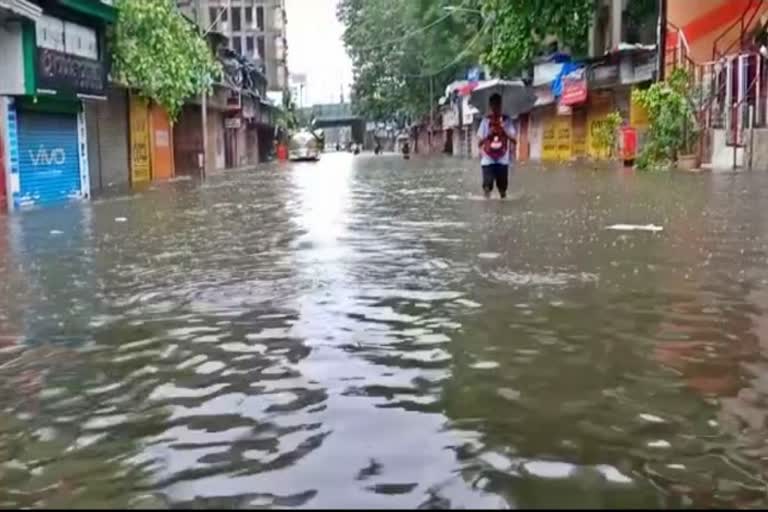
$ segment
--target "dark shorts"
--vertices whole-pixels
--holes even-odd
[[[482,184],[483,190],[490,192],[494,187],[494,183],[501,194],[505,194],[508,188],[509,166],[501,164],[493,164],[482,166],[482,173],[483,179]]]

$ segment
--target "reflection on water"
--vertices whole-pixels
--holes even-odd
[[[526,170],[514,177],[515,192],[508,201],[477,201],[477,172],[466,161],[337,155],[323,161],[215,177],[202,185],[186,182],[162,186],[140,195],[12,216],[0,224],[0,503],[3,507],[216,507],[590,507],[765,506],[768,406],[766,227],[768,176],[673,176]],[[605,226],[624,223],[664,225],[662,233],[606,231]]]

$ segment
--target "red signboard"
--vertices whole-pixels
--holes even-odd
[[[566,106],[572,106],[585,103],[588,97],[586,77],[583,68],[569,74],[563,78],[562,95],[560,100],[560,104]]]
[[[563,105],[572,106],[585,103],[588,97],[586,80],[582,79],[580,80],[566,79],[563,82],[563,90],[560,103]]]

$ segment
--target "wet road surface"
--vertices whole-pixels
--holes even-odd
[[[572,169],[519,171],[509,200],[480,200],[474,162],[330,154],[323,161],[212,177],[204,184],[182,182],[156,187],[138,195],[14,215],[0,223],[0,506],[387,507],[607,507],[766,506],[768,403],[768,254],[768,175],[649,175]],[[616,223],[659,224],[660,233],[605,230]]]

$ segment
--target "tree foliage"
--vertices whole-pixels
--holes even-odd
[[[676,69],[670,75],[667,81],[654,83],[647,89],[633,91],[633,98],[648,112],[649,126],[648,137],[638,161],[638,167],[642,169],[662,169],[671,167],[676,161],[679,153],[690,149],[697,136],[695,106],[691,96],[690,78],[687,72],[681,69]]]
[[[441,92],[445,84],[462,75],[470,66],[484,63],[497,76],[511,75],[522,69],[555,37],[563,47],[582,55],[586,50],[589,28],[594,12],[595,0],[340,0],[337,16],[345,26],[344,41],[353,63],[355,78],[354,91],[357,108],[372,119],[380,120],[424,115]],[[434,78],[434,98],[429,95],[430,77]]]
[[[340,0],[337,14],[345,27],[343,38],[353,64],[355,79],[353,94],[356,109],[373,120],[403,120],[424,115],[442,93],[445,85],[480,59],[482,17],[470,12],[450,14],[444,7],[455,5],[455,1],[447,0]],[[467,7],[480,7],[482,0],[464,0]],[[430,80],[433,86],[430,96]]]
[[[573,55],[583,55],[586,51],[588,40],[588,32],[595,10],[595,0],[483,0],[483,11],[492,22],[490,28],[491,38],[483,53],[483,59],[493,72],[500,75],[514,73],[530,63],[551,41],[556,40],[561,48],[567,48]]]
[[[596,127],[594,135],[596,144],[598,147],[606,149],[607,153],[607,158],[614,158],[618,142],[619,129],[623,122],[622,115],[618,112],[612,112],[601,121]]]
[[[113,70],[117,78],[128,86],[140,89],[143,95],[154,100],[165,108],[171,118],[176,119],[184,102],[193,96],[201,93],[220,72],[220,68],[205,40],[199,35],[195,26],[181,15],[172,0],[118,0],[116,4],[118,11],[118,18],[112,38]]]

